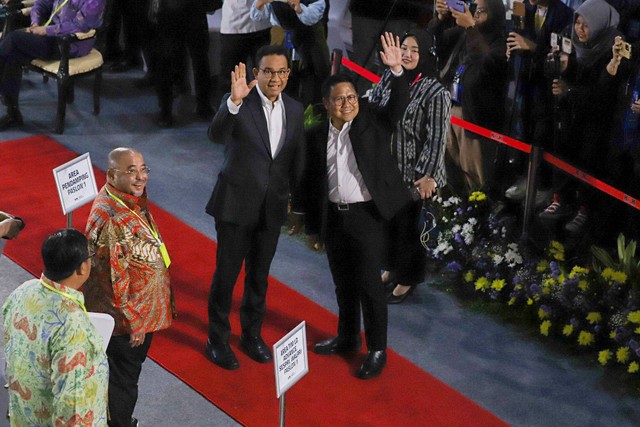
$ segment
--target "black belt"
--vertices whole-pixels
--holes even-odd
[[[345,203],[336,203],[330,202],[330,206],[336,211],[345,212],[356,209],[361,209],[373,204],[373,201],[365,201],[367,202]]]

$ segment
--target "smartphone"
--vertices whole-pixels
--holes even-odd
[[[631,57],[631,44],[624,41],[620,50],[620,55],[625,58],[628,59],[632,58]]]
[[[553,48],[558,48],[559,46],[559,40],[561,37],[556,33],[551,33],[550,38],[550,46]]]
[[[570,38],[566,37],[562,37],[562,44],[561,48],[562,52],[568,55],[572,54],[572,42]]]
[[[526,7],[524,3],[519,1],[514,1],[512,7],[513,8],[512,12],[512,16],[523,17],[525,16],[526,12]]]
[[[465,6],[465,1],[461,0],[446,0],[447,5],[451,10],[455,10],[460,12],[464,12],[465,11],[464,4]]]

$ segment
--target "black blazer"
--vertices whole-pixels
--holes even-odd
[[[386,220],[390,219],[411,200],[410,192],[403,182],[399,170],[390,150],[391,136],[397,122],[405,111],[409,101],[409,87],[405,75],[392,79],[391,99],[383,109],[369,105],[365,99],[360,99],[360,111],[352,123],[349,134],[357,164],[367,188],[380,215]],[[305,225],[306,233],[324,235],[328,205],[327,152],[329,121],[325,121],[308,130],[306,134],[306,166],[301,193],[295,196],[305,213]]]
[[[224,162],[211,196],[205,211],[218,220],[243,225],[254,225],[259,222],[261,210],[264,203],[266,226],[271,227],[279,227],[286,221],[290,186],[299,180],[304,163],[303,124],[303,105],[282,93],[286,119],[286,137],[276,159],[272,158],[267,125],[258,91],[255,87],[244,100],[237,115],[230,114],[226,103],[229,93],[225,97],[208,130],[208,135],[211,140],[225,145]]]

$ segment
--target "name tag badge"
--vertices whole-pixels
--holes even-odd
[[[459,95],[459,83],[454,81],[451,86],[451,95],[452,101],[456,102],[460,102]]]
[[[168,268],[170,266],[171,262],[165,243],[163,242],[160,247],[159,249],[166,268]]]

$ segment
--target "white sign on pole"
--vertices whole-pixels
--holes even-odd
[[[89,152],[82,155],[54,169],[53,172],[63,212],[66,215],[81,206],[92,201],[97,195],[98,191],[92,166]]]
[[[308,364],[307,344],[306,335],[306,324],[304,320],[273,346],[277,398],[283,394],[309,371]]]

